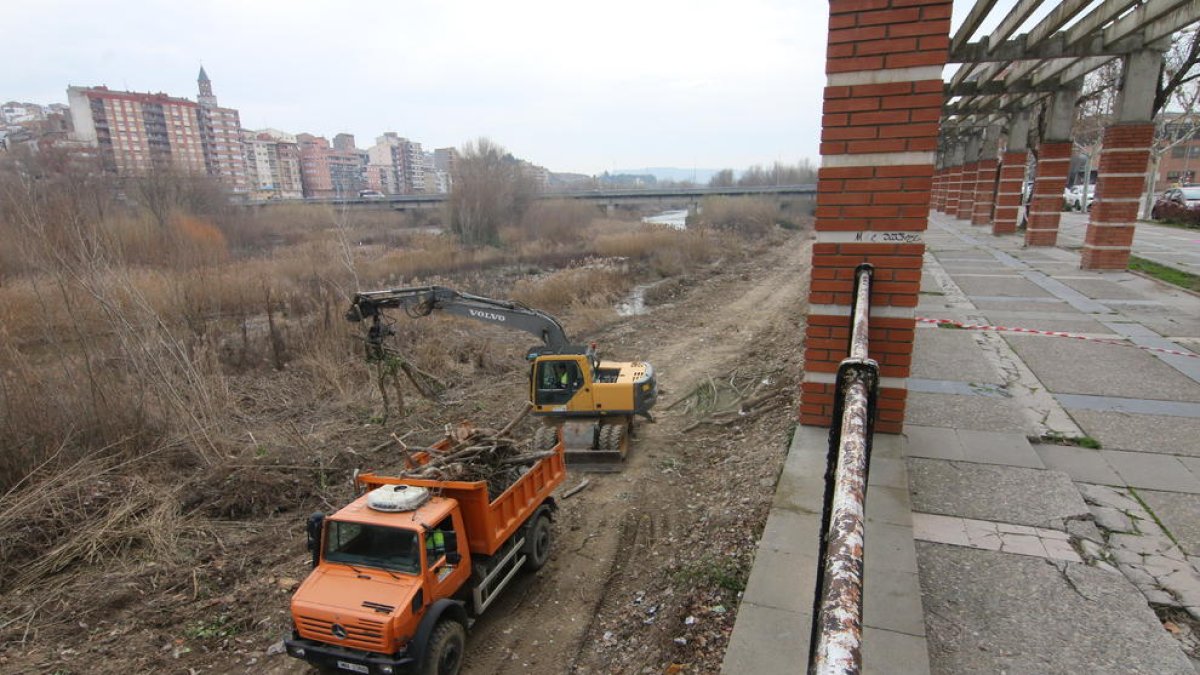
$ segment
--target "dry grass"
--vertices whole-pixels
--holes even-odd
[[[681,230],[659,225],[645,225],[636,229],[599,235],[595,242],[596,252],[602,256],[621,257],[646,263],[661,277],[681,274],[692,266],[704,264],[722,257],[737,255],[740,244],[726,234],[703,228]]]
[[[694,218],[696,224],[720,229],[733,231],[750,236],[761,236],[771,232],[782,219],[779,203],[775,199],[756,197],[707,197],[702,202],[700,214]]]

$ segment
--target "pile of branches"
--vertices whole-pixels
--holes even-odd
[[[432,458],[421,465],[413,459],[412,453],[400,438],[393,437],[405,454],[409,468],[401,473],[403,477],[465,482],[488,481],[489,498],[495,499],[520,478],[537,461],[553,455],[554,451],[535,451],[530,440],[518,441],[511,435],[514,428],[531,411],[528,402],[519,415],[502,429],[476,428],[466,424],[455,426],[447,425],[445,450],[424,449]]]
[[[716,376],[710,376],[679,399],[669,405],[666,410],[679,409],[685,414],[699,419],[683,429],[686,433],[702,425],[729,426],[753,419],[789,404],[789,389],[778,385],[769,373],[753,372],[735,369]]]

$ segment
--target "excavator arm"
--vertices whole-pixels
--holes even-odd
[[[464,293],[443,286],[422,286],[356,293],[346,318],[354,323],[372,318],[373,323],[369,339],[377,341],[384,337],[385,329],[380,323],[382,310],[400,308],[411,316],[425,316],[438,311],[531,333],[541,339],[545,346],[551,350],[558,350],[571,346],[563,327],[553,316],[515,302],[498,300]]]

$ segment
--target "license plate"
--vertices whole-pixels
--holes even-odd
[[[351,663],[338,660],[335,665],[340,669],[360,673],[369,673],[369,667],[365,665]]]

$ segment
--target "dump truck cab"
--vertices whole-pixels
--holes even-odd
[[[314,554],[315,568],[293,596],[292,607],[296,635],[287,645],[290,653],[321,666],[351,672],[391,674],[403,672],[421,656],[412,644],[426,618],[436,623],[440,616],[428,616],[431,608],[446,600],[455,608],[450,615],[465,625],[465,606],[454,597],[472,574],[462,513],[456,500],[434,497],[412,512],[380,512],[368,505],[370,492],[321,522]]]
[[[536,571],[548,561],[551,542],[550,522],[555,506],[551,493],[563,482],[566,472],[562,441],[493,499],[487,481],[448,481],[361,473],[355,479],[362,496],[331,515],[315,514],[308,520],[307,537],[314,569],[292,597],[293,634],[284,644],[288,654],[332,671],[387,675],[406,672],[454,674],[461,665],[470,618],[484,612],[520,570]],[[411,455],[418,467],[447,450],[448,440]]]

